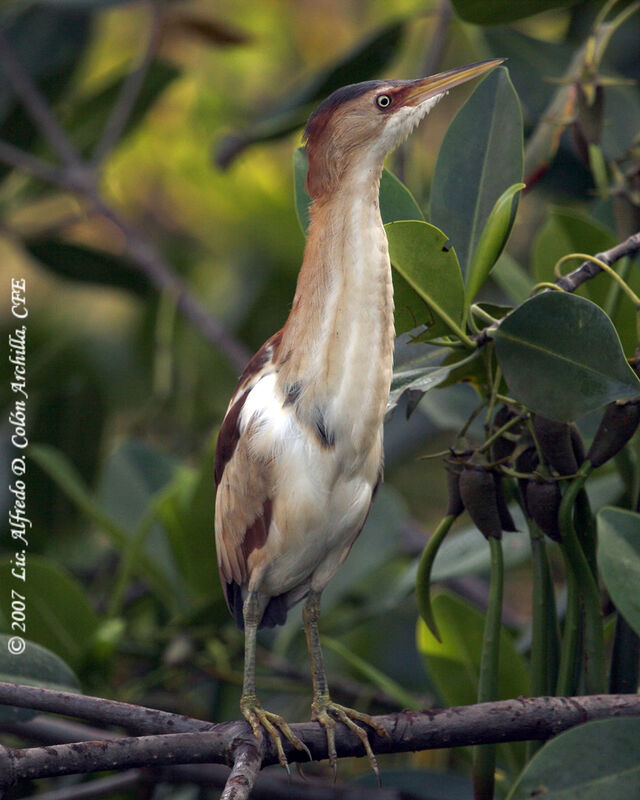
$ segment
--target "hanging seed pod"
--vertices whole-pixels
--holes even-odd
[[[570,436],[574,454],[578,467],[584,462],[586,457],[585,452],[584,443],[578,427],[575,423],[570,423],[569,427],[570,429]]]
[[[566,423],[562,423],[534,414],[532,420],[535,434],[546,462],[551,466],[561,475],[567,475],[575,473],[578,467],[572,444],[570,426]]]
[[[625,401],[616,401],[607,405],[592,444],[587,454],[587,458],[595,468],[605,463],[619,452],[634,434],[640,422],[640,397]]]
[[[460,495],[465,507],[474,523],[487,539],[491,537],[501,540],[502,534],[502,526],[499,511],[494,478],[491,472],[481,467],[465,466],[459,480]]]
[[[446,512],[446,516],[452,516],[456,519],[464,510],[464,505],[461,498],[459,485],[460,477],[460,471],[447,466],[447,477],[448,503]]]
[[[558,519],[558,513],[562,497],[560,487],[556,481],[539,482],[532,479],[527,482],[526,493],[528,514],[536,523],[545,534],[555,541],[561,541]]]
[[[521,473],[528,474],[533,473],[539,464],[538,454],[536,448],[532,446],[523,451],[516,460],[515,466],[517,471]],[[528,479],[518,478],[518,487],[523,508],[525,515],[530,516],[527,504],[526,491]]]
[[[503,490],[503,480],[502,475],[494,474],[494,479],[496,491],[496,496],[497,504],[502,530],[509,532],[517,532],[517,528],[508,507]]]

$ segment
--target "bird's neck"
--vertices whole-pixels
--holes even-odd
[[[368,442],[378,435],[386,404],[392,372],[393,346],[393,293],[387,241],[379,210],[378,195],[381,164],[344,174],[335,192],[314,201],[305,253],[292,309],[284,329],[279,351],[279,380],[284,392],[297,392],[299,412],[311,420],[321,414],[329,436],[345,436],[357,448],[366,449]]]

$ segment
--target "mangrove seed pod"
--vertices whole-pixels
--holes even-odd
[[[527,482],[526,494],[528,514],[536,523],[545,534],[555,541],[561,541],[558,519],[558,513],[562,497],[560,487],[556,481],[539,482],[533,479]]]
[[[575,423],[570,423],[569,427],[570,429],[570,436],[574,454],[578,467],[584,462],[586,457],[585,452],[584,443],[578,427]]]
[[[502,526],[498,506],[495,481],[492,473],[484,468],[469,465],[464,467],[459,480],[460,495],[465,507],[474,523],[486,538],[493,537],[499,540],[502,536]]]
[[[458,470],[447,468],[447,477],[448,503],[446,512],[446,516],[458,517],[464,510],[464,505],[460,495],[460,486],[459,488],[460,473]]]
[[[571,437],[571,430],[569,425],[535,414],[532,419],[536,438],[546,462],[551,466],[561,475],[568,475],[577,472],[578,465],[574,453]]]
[[[515,464],[516,470],[520,473],[529,474],[533,473],[539,464],[538,454],[535,447],[531,446],[523,451],[516,460]],[[526,495],[527,479],[518,478],[518,487],[523,508],[525,515],[530,516],[528,511]]]
[[[503,490],[503,480],[502,475],[494,474],[494,478],[496,490],[496,496],[497,504],[502,530],[509,532],[517,532],[517,528],[508,507]]]
[[[591,446],[587,454],[587,458],[595,468],[605,463],[619,452],[634,434],[640,422],[640,397],[625,401],[616,401],[608,405],[605,410]]]

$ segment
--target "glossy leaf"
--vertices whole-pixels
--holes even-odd
[[[99,618],[90,604],[85,592],[77,580],[52,561],[32,554],[28,556],[26,588],[27,600],[27,636],[33,641],[51,650],[74,668],[81,666],[90,649],[92,638],[99,625]],[[10,618],[10,592],[3,592],[0,596],[0,611],[6,623]],[[0,562],[0,574],[9,574],[11,567],[9,558]]]
[[[515,2],[511,0],[492,0],[488,2],[484,0],[452,0],[455,11],[465,21],[480,25],[496,25],[524,18],[554,8],[571,5],[575,0],[519,0]]]
[[[519,102],[506,68],[500,67],[491,72],[477,87],[449,126],[438,155],[431,192],[431,222],[446,232],[457,252],[463,274],[467,275],[483,229],[497,200],[510,187],[522,180],[523,168],[523,146],[522,117]]]
[[[524,183],[517,183],[505,190],[496,202],[486,222],[475,250],[466,281],[465,298],[467,305],[471,303],[486,280],[501,254],[508,240],[517,212],[519,193],[524,187]]]
[[[432,601],[433,612],[443,640],[440,644],[420,618],[417,628],[417,645],[428,673],[444,703],[448,706],[473,704],[477,702],[484,623],[484,615],[469,603],[456,595],[443,591],[434,595]],[[529,694],[530,690],[528,674],[524,659],[518,652],[510,634],[503,627],[500,637],[499,671],[498,680],[498,699],[507,699]],[[519,763],[523,756],[523,747],[519,744],[501,745],[499,759]]]
[[[438,642],[422,621],[418,622],[418,647],[427,668],[441,696],[447,705],[465,705],[476,703],[484,623],[484,615],[468,602],[450,592],[442,591],[434,595],[432,602],[435,617],[442,635],[442,643]],[[504,628],[500,638],[499,699],[506,699],[529,694],[529,680],[524,660],[517,650],[513,638]]]
[[[394,268],[428,306],[431,316],[417,319],[411,327],[422,324],[428,325],[430,335],[452,334],[461,327],[464,310],[464,288],[458,260],[454,249],[449,247],[446,235],[429,223],[418,221],[401,221],[388,224],[385,228],[389,245],[390,260]],[[401,323],[396,333],[407,329]]]
[[[10,636],[0,633],[0,681],[30,685],[67,691],[78,691],[80,686],[77,678],[72,669],[58,656],[46,648],[40,646],[29,640],[25,640],[25,650],[18,655],[12,655],[8,644]],[[32,709],[0,705],[0,721],[29,720],[41,712]]]
[[[625,800],[640,794],[640,719],[634,718],[600,720],[580,725],[561,734],[549,742],[534,756],[512,788],[507,800],[520,800],[543,797],[547,800]]]
[[[152,287],[147,277],[125,259],[105,251],[56,239],[37,238],[25,241],[25,246],[29,253],[51,272],[66,279],[125,289],[141,296],[146,296],[151,292]]]
[[[638,394],[640,382],[625,360],[616,331],[607,317],[594,303],[563,292],[545,292],[528,300],[501,323],[495,334],[496,353],[512,396],[539,414],[560,421],[571,421],[613,400]]]
[[[395,407],[403,394],[408,391],[419,391],[423,393],[437,386],[445,380],[453,369],[456,364],[442,364],[444,357],[451,353],[450,348],[436,348],[411,361],[406,362],[396,367],[394,371],[387,407],[387,413],[391,412]]]
[[[401,220],[424,220],[424,216],[410,190],[394,175],[385,168],[381,176],[379,195],[379,204],[382,221],[385,224]],[[297,148],[294,154],[294,190],[296,211],[301,228],[306,235],[308,229],[309,221],[309,207],[311,200],[306,190],[305,185],[308,166],[308,161],[304,148]]]
[[[623,508],[608,507],[600,510],[597,516],[598,536],[598,560],[606,587],[616,607],[636,632],[640,635],[640,597],[638,591],[640,584],[640,514]]]
[[[283,101],[269,104],[275,109],[245,130],[230,135],[221,142],[217,150],[216,159],[219,166],[226,167],[247,147],[258,142],[273,140],[292,132],[304,124],[314,106],[334,91],[345,85],[370,79],[379,73],[395,55],[403,33],[404,21],[394,21],[358,43],[330,67],[318,73],[297,90],[293,90],[285,94]]]

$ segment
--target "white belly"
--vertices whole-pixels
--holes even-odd
[[[331,448],[323,447],[318,438],[300,425],[291,406],[284,406],[277,393],[275,375],[266,377],[252,390],[242,413],[247,422],[253,417],[252,451],[259,457],[273,461],[275,480],[271,527],[264,547],[253,552],[249,559],[250,589],[276,596],[297,587],[321,591],[343,561],[364,523],[371,503],[372,492],[378,478],[382,451],[382,427],[370,450],[354,465],[353,457],[345,460],[339,438]]]

